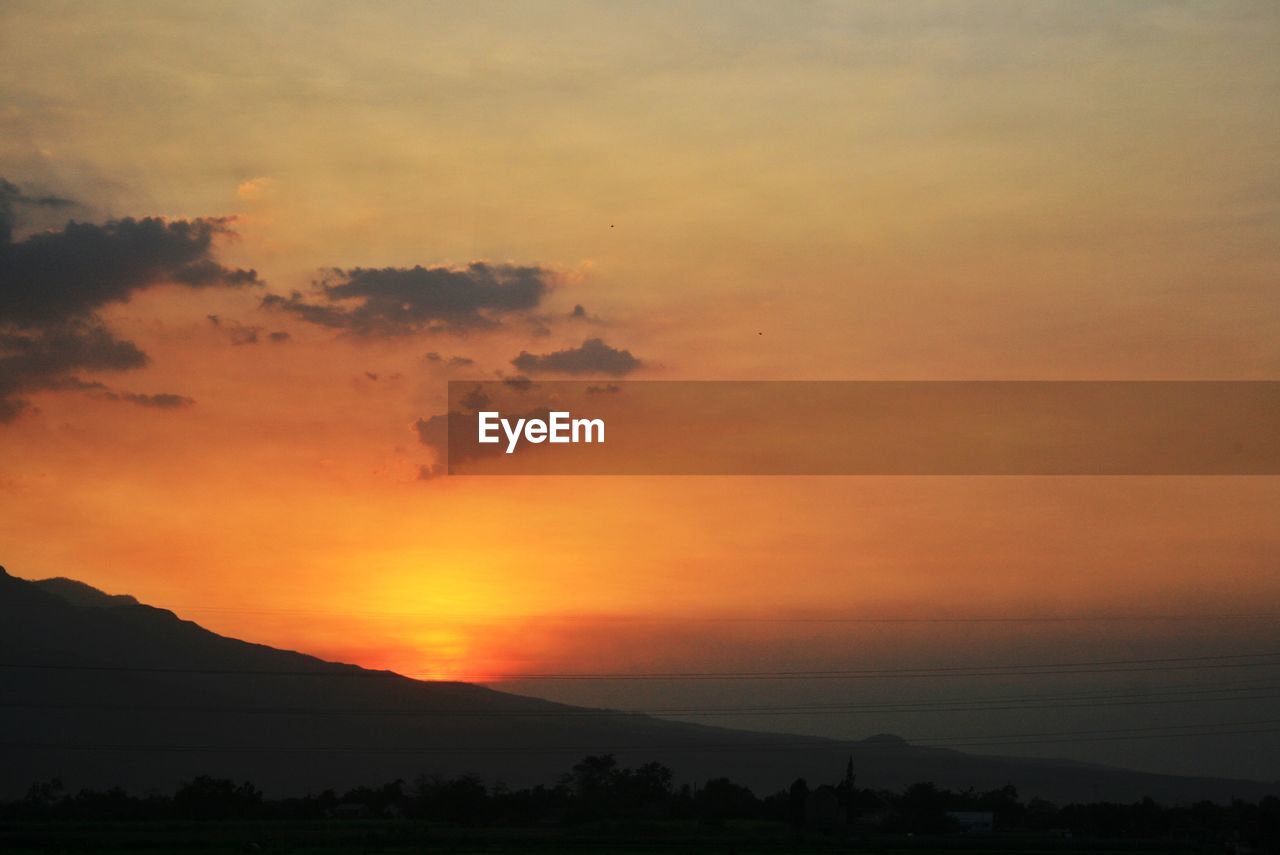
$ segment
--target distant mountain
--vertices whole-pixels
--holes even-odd
[[[764,795],[784,788],[798,776],[813,784],[837,781],[852,754],[860,786],[898,788],[924,779],[952,789],[993,789],[1012,782],[1023,796],[1038,795],[1055,801],[1154,798],[1161,801],[1253,799],[1280,789],[1260,782],[1156,775],[1060,760],[1034,760],[973,755],[949,749],[912,746],[896,736],[881,735],[853,744],[786,734],[759,733],[660,720],[644,715],[584,709],[457,682],[425,682],[220,636],[178,616],[65,578],[30,582],[0,570],[0,797],[20,796],[32,782],[60,777],[69,789],[121,785],[134,791],[168,790],[199,773],[250,780],[276,796],[428,775],[470,774],[519,786],[550,781],[587,753],[616,753],[622,764],[663,761],[685,782],[727,776]]]
[[[85,583],[63,577],[56,577],[47,579],[34,581],[33,584],[46,592],[54,594],[75,606],[82,607],[108,607],[141,605],[137,599],[129,595],[115,595],[107,594]]]

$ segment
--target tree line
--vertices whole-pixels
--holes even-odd
[[[12,820],[140,821],[145,820],[297,820],[397,818],[471,827],[535,827],[680,821],[715,827],[738,821],[770,822],[835,834],[849,832],[935,834],[960,833],[966,829],[957,812],[990,814],[997,832],[1036,832],[1084,838],[1173,839],[1202,843],[1222,841],[1280,852],[1280,799],[1166,806],[1149,799],[1127,804],[1103,802],[1058,805],[1036,798],[1022,800],[1012,785],[990,791],[950,791],[922,781],[899,792],[856,787],[852,760],[837,783],[815,785],[799,778],[788,788],[762,797],[725,777],[695,785],[675,785],[671,769],[658,763],[622,768],[612,754],[586,756],[552,784],[516,789],[470,777],[441,779],[428,776],[338,792],[332,789],[300,797],[268,799],[253,784],[202,775],[184,783],[171,795],[133,795],[121,789],[67,791],[57,779],[33,785],[24,798],[0,803],[0,818]]]

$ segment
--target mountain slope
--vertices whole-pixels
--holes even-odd
[[[911,746],[895,738],[875,738],[852,744],[781,734],[754,733],[567,706],[463,683],[419,681],[228,638],[128,597],[112,597],[70,580],[24,581],[0,570],[0,751],[0,797],[19,795],[33,782],[59,775],[70,788],[122,785],[135,790],[168,789],[198,773],[248,779],[274,794],[289,794],[418,776],[472,774],[517,785],[548,782],[587,753],[615,752],[624,765],[657,760],[672,767],[681,781],[728,776],[765,794],[782,788],[801,775],[814,784],[837,779],[852,753],[861,785],[897,788],[924,779],[952,788],[991,789],[1012,782],[1023,793],[1059,800],[1134,799],[1149,795],[1160,800],[1256,798],[1277,788],[1254,782],[1154,775],[1060,761],[985,757],[944,749]]]

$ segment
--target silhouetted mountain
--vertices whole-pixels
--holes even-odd
[[[82,582],[64,577],[55,577],[32,582],[40,589],[55,595],[78,607],[108,607],[141,605],[137,599],[129,595],[110,595]]]
[[[415,776],[472,774],[517,785],[547,782],[588,753],[614,753],[622,763],[663,762],[683,781],[728,776],[762,794],[778,791],[802,776],[815,783],[837,780],[852,753],[860,786],[896,789],[924,779],[952,789],[993,789],[1012,782],[1022,793],[1062,801],[1105,799],[1126,801],[1148,796],[1161,800],[1258,798],[1278,788],[1257,782],[1155,775],[1066,761],[992,757],[910,745],[897,736],[880,735],[852,745],[810,737],[741,731],[569,706],[458,682],[425,682],[220,636],[170,613],[63,578],[30,583],[0,570],[0,744],[0,796],[20,795],[32,782],[60,776],[69,788],[121,785],[137,791],[168,789],[199,774],[251,780],[273,794],[291,794]]]

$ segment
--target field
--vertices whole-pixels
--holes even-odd
[[[1175,841],[1109,840],[1074,840],[1042,835],[1004,834],[936,837],[897,835],[838,836],[796,832],[778,824],[732,824],[719,829],[681,822],[567,829],[467,829],[396,820],[332,820],[328,821],[224,822],[9,822],[0,824],[0,851],[11,854],[61,852],[172,853],[222,853],[275,852],[314,855],[334,853],[496,853],[513,852],[554,853],[734,853],[818,853],[842,851],[935,853],[939,852],[992,853],[1088,853],[1221,851],[1220,847],[1199,847]]]

